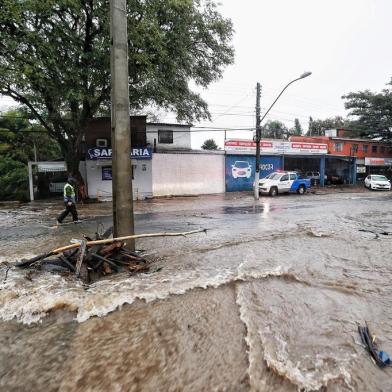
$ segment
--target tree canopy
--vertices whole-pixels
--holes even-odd
[[[262,135],[267,138],[282,139],[287,138],[288,134],[288,130],[285,124],[280,121],[274,120],[268,120],[264,126],[262,128]]]
[[[337,129],[346,127],[349,122],[340,116],[337,116],[330,118],[313,120],[313,118],[309,116],[309,124],[308,131],[305,136],[325,136],[325,130],[330,129]]]
[[[202,149],[207,150],[218,150],[219,148],[214,139],[207,139],[203,144],[201,147]]]
[[[352,119],[350,126],[353,130],[357,131],[358,136],[373,138],[377,137],[387,141],[392,142],[392,87],[392,80],[387,88],[378,93],[367,90],[356,92],[352,92],[342,97],[342,98],[346,100],[345,105],[346,109],[350,110],[349,115]]]
[[[0,94],[6,95],[28,108],[50,135],[59,143],[71,174],[78,174],[79,160],[84,156],[81,146],[88,119],[110,107],[110,73],[109,0],[28,0],[24,1],[2,0],[0,7]],[[234,54],[231,42],[233,30],[231,21],[221,16],[213,0],[128,0],[129,72],[130,110],[138,110],[147,105],[154,105],[176,112],[180,120],[190,121],[209,117],[207,105],[200,95],[191,90],[190,83],[204,87],[220,78],[225,67],[233,62]]]
[[[298,118],[295,118],[294,123],[294,127],[290,129],[290,133],[291,135],[300,136],[302,135],[303,131],[302,127]]]
[[[59,158],[61,154],[58,144],[46,134],[42,126],[33,122],[26,117],[26,113],[21,111],[11,110],[0,116],[0,200],[27,200],[28,194],[28,177],[27,162],[34,160],[36,154],[37,160],[49,160]]]

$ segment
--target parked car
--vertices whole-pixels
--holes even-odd
[[[365,179],[364,184],[366,188],[373,190],[391,190],[391,182],[385,176],[381,175],[368,175]]]
[[[235,162],[232,166],[232,174],[233,178],[248,178],[248,180],[251,176],[251,166],[248,161],[235,161]]]
[[[305,173],[305,177],[310,179],[312,185],[319,184],[320,182],[320,173],[317,171],[310,171]],[[328,176],[326,175],[324,175],[324,182],[327,183],[328,181]]]
[[[267,193],[271,196],[275,196],[281,193],[294,193],[303,194],[311,187],[311,183],[310,179],[306,178],[302,178],[295,172],[290,172],[284,171],[282,172],[275,172],[268,175],[268,178],[264,178],[259,181],[259,192],[262,194]]]
[[[328,185],[332,184],[336,185],[339,184],[344,184],[344,180],[343,176],[341,176],[337,174],[327,174],[327,180],[324,182]]]
[[[65,182],[50,182],[49,185],[49,192],[52,193],[62,193],[65,185],[66,184],[66,180]]]

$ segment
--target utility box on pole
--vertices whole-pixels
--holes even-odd
[[[112,158],[113,216],[114,236],[124,236],[134,234],[133,200],[132,187],[131,158],[131,140],[129,106],[128,63],[128,43],[127,20],[127,0],[110,0],[110,7],[111,29],[111,71],[112,91],[111,95],[112,105]],[[127,242],[129,248],[134,251],[134,240]]]

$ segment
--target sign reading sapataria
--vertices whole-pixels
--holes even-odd
[[[95,147],[97,148],[92,148],[88,149],[87,154],[87,159],[94,160],[112,160],[112,148],[101,148]],[[140,148],[131,148],[131,159],[142,159],[147,160],[152,159],[152,149],[148,147],[144,147]]]

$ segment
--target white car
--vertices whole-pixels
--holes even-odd
[[[385,176],[381,175],[370,175],[365,178],[365,179],[364,183],[366,188],[368,188],[374,190],[378,189],[379,190],[391,190],[391,182]]]
[[[233,178],[248,178],[248,180],[251,176],[251,166],[248,161],[235,161],[233,165],[232,166],[232,174]]]

